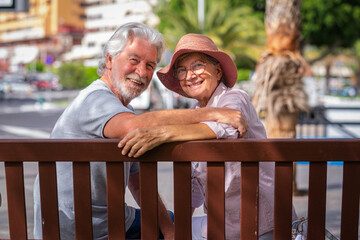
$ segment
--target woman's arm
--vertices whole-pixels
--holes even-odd
[[[248,125],[247,121],[241,111],[228,108],[218,108],[204,107],[206,108],[192,109],[162,110],[144,113],[144,114],[137,115],[128,112],[120,113],[111,118],[106,124],[104,128],[104,135],[108,138],[122,138],[130,132],[138,128],[151,127],[157,126],[172,125],[199,124],[198,123],[206,121],[213,121],[228,124],[239,130],[239,134],[244,134],[247,130]]]
[[[159,126],[151,127],[139,128],[133,131],[128,134],[119,142],[118,147],[122,148],[122,154],[131,157],[138,157],[142,155],[146,152],[163,143],[182,141],[197,140],[212,139],[216,138],[216,134],[205,124],[199,123],[201,124],[179,125],[175,125]]]

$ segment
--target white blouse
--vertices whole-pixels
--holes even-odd
[[[227,87],[221,82],[214,92],[206,107],[226,107],[241,110],[248,122],[249,127],[243,138],[250,139],[266,139],[266,132],[264,127],[257,115],[255,109],[250,100],[249,96],[244,91],[237,89],[231,89]],[[226,239],[240,239],[240,188],[241,162],[225,162],[225,217]],[[259,236],[273,229],[274,211],[274,162],[261,162],[259,165]],[[193,176],[192,183],[193,187],[192,198],[192,207],[196,208],[201,206],[204,202],[204,210],[206,213],[206,162],[195,162],[192,164]],[[233,139],[238,138],[238,134],[237,129],[228,125],[215,122],[204,122],[216,134],[218,139]],[[207,227],[205,226],[202,232],[202,236],[206,238],[207,232]],[[194,108],[200,108],[199,103]]]

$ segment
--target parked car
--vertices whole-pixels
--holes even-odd
[[[31,85],[35,87],[39,90],[42,91],[49,90],[53,91],[62,90],[62,86],[59,83],[59,78],[57,75],[50,73],[36,73],[34,74],[30,74],[26,77],[26,81],[30,83]]]
[[[10,93],[30,93],[34,91],[35,90],[33,86],[28,83],[24,81],[25,79],[24,75],[18,74],[6,74],[5,76],[4,74],[1,81],[3,86],[3,90],[5,94]]]

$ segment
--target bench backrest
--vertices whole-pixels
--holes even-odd
[[[5,163],[10,239],[27,239],[27,228],[25,204],[23,162],[39,162],[39,170],[44,239],[60,239],[59,226],[56,177],[56,161],[73,161],[75,218],[76,239],[92,239],[90,172],[90,162],[106,161],[107,171],[108,231],[109,239],[125,239],[123,161],[140,161],[141,213],[142,234],[147,240],[158,239],[157,202],[157,162],[170,161],[174,163],[174,202],[176,239],[191,239],[191,161],[206,161],[208,178],[207,190],[208,224],[208,239],[225,240],[224,187],[224,161],[241,161],[241,239],[252,240],[258,239],[258,196],[259,162],[275,161],[275,183],[274,240],[291,240],[293,162],[308,161],[310,166],[309,175],[308,221],[308,239],[325,239],[325,221],[327,162],[336,161],[343,161],[343,185],[341,219],[341,240],[358,239],[360,179],[360,139],[296,140],[215,140],[165,144],[149,152],[139,159],[132,159],[122,155],[117,146],[118,140],[0,140],[0,161]]]

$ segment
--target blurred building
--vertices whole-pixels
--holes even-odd
[[[84,60],[85,65],[97,65],[99,56],[101,57],[102,50],[104,45],[118,27],[128,22],[142,22],[154,27],[158,24],[158,17],[153,12],[153,6],[157,4],[157,0],[150,1],[146,0],[113,0],[111,1],[87,0],[85,4],[85,13],[86,17],[85,22],[85,27],[86,31],[81,44],[73,47],[71,51],[65,54],[63,60],[68,61],[79,59]]]
[[[48,59],[48,61],[59,58],[63,52],[70,50],[73,44],[80,43],[85,29],[85,10],[82,4],[83,0],[29,0],[29,11],[20,13],[0,12],[0,59],[2,59],[2,63],[12,67],[14,71],[22,64],[28,63],[37,59],[42,60]]]
[[[88,64],[95,65],[90,61],[100,56],[103,45],[109,38],[116,28],[125,23],[130,21],[143,22],[153,26],[157,23],[157,17],[153,14],[152,7],[158,1],[136,0],[29,0],[29,12],[16,13],[0,12],[0,71],[17,71],[21,70],[22,65],[38,60],[44,61],[45,63],[50,64],[57,60],[63,61],[82,60],[88,60]]]

